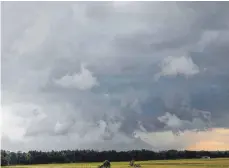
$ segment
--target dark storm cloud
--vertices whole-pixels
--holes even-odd
[[[2,76],[3,108],[5,120],[4,133],[11,143],[4,143],[7,149],[12,142],[29,144],[23,149],[33,149],[39,141],[45,145],[41,149],[62,147],[69,148],[80,146],[103,149],[115,149],[152,148],[140,139],[134,138],[136,131],[153,132],[173,131],[174,133],[187,130],[203,130],[209,127],[228,127],[229,97],[229,63],[228,48],[229,4],[225,2],[69,2],[36,2],[5,2],[2,6],[2,32],[3,36],[2,55]],[[45,139],[53,140],[53,144],[48,143]],[[37,115],[33,115],[35,110]]]

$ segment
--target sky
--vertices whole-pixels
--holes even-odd
[[[224,150],[229,149],[229,42],[229,2],[125,2],[3,2],[1,6],[2,41],[1,50],[1,106],[1,142],[2,148],[13,151],[79,149],[110,150],[131,150],[135,149],[164,150],[172,149],[183,150]]]

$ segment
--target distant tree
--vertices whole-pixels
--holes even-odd
[[[40,151],[18,152],[12,152],[1,150],[1,166],[6,165],[11,164],[9,165],[24,164],[37,164],[58,163],[81,162],[101,162],[105,160],[114,161],[129,161],[133,159],[137,161],[142,160],[142,161],[147,160],[173,159],[183,159],[200,158],[203,156],[208,156],[212,158],[223,157],[229,157],[229,151],[217,151],[213,152],[203,151],[178,151],[174,150],[162,151],[156,152],[148,150],[142,150],[122,151],[118,152],[113,150],[111,151],[100,151],[88,150],[72,150],[54,151],[44,152]]]
[[[5,166],[9,164],[9,157],[7,152],[3,150],[1,150],[1,166]]]

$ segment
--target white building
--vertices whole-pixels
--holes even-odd
[[[202,156],[202,159],[210,159],[210,157],[208,156]]]

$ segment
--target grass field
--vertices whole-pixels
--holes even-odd
[[[139,161],[135,163],[140,164],[141,164],[141,168],[208,168],[206,167],[213,168],[229,168],[229,158],[225,158],[223,159],[209,159],[211,160],[205,159],[207,160],[201,159],[179,160],[173,160],[153,161]],[[8,166],[5,168],[93,168],[97,167],[97,166],[102,163],[72,163],[68,164],[50,164],[22,166],[23,165],[17,166]],[[129,162],[111,162],[111,167],[114,168],[125,168],[129,167]]]

